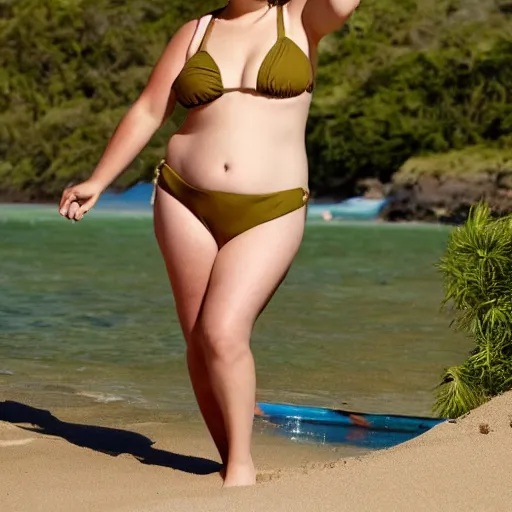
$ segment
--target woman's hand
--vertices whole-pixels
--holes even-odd
[[[59,210],[59,214],[69,219],[78,221],[82,219],[84,214],[88,212],[96,203],[104,189],[104,187],[98,182],[92,180],[88,180],[84,182],[68,188],[64,190],[60,203]]]

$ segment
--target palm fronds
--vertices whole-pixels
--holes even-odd
[[[512,217],[492,219],[489,207],[482,203],[472,208],[471,213],[465,225],[454,230],[451,235],[446,252],[438,266],[444,277],[445,290],[444,307],[450,305],[454,314],[453,324],[456,329],[466,332],[473,337],[476,346],[467,361],[460,366],[447,369],[437,392],[437,399],[434,409],[441,416],[456,417],[467,412],[491,397],[510,389],[512,385]]]
[[[440,416],[447,417],[457,417],[478,406],[485,402],[486,398],[472,376],[471,370],[462,365],[462,366],[447,369],[439,389],[436,403],[434,409]]]

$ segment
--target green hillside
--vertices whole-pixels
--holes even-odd
[[[512,147],[512,0],[364,0],[346,28],[322,42],[317,84],[307,136],[311,168],[311,186],[315,194],[349,194],[358,179],[372,175],[385,181],[411,157],[450,152],[473,146],[492,147],[495,155]],[[166,42],[181,23],[223,3],[214,1],[177,0],[0,0],[0,197],[18,200],[47,200],[56,198],[66,184],[89,176],[108,138],[127,106],[136,98]],[[161,155],[164,142],[184,116],[180,110],[117,184],[124,187],[144,176],[149,179],[152,167]]]

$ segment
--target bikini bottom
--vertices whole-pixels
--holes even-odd
[[[309,192],[303,188],[296,188],[271,193],[259,194],[244,194],[202,189],[190,185],[163,160],[155,170],[154,185],[158,184],[191,211],[211,233],[219,248],[237,236],[254,227],[292,212],[306,205],[309,198]]]

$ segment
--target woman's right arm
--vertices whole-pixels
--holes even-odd
[[[101,194],[127,167],[146,145],[157,130],[172,113],[176,103],[175,93],[172,89],[172,84],[184,65],[189,47],[197,26],[197,20],[193,20],[180,28],[170,41],[155,67],[144,90],[122,119],[111,138],[99,162],[88,181],[66,189],[63,193],[59,208],[60,214],[71,219],[80,220],[86,212],[92,208]]]

